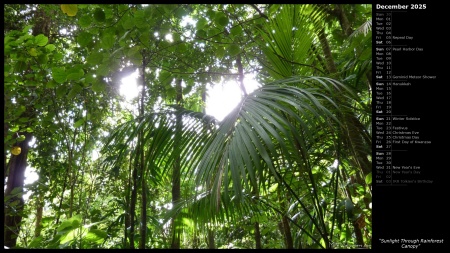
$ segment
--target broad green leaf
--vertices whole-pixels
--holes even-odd
[[[74,127],[77,128],[83,125],[84,123],[84,119],[81,119],[79,120],[74,123]]]
[[[139,10],[134,13],[134,17],[133,22],[134,20],[134,25],[139,28],[142,28],[146,26],[147,24],[147,23],[144,10]]]
[[[89,27],[92,23],[92,19],[91,16],[87,15],[84,15],[79,18],[78,23],[79,24],[81,28],[85,28]]]
[[[61,237],[61,239],[60,244],[64,244],[69,242],[73,240],[74,238],[79,237],[83,237],[87,235],[88,229],[83,227],[75,229],[75,228],[71,230],[66,234]]]
[[[56,49],[55,45],[51,44],[49,44],[45,46],[46,50],[49,52],[51,52],[55,50]]]
[[[106,63],[101,64],[98,68],[97,67],[96,74],[99,76],[104,76],[108,75],[110,71],[110,66]]]
[[[67,220],[63,221],[59,227],[58,227],[57,231],[60,232],[69,228],[72,228],[72,220],[68,219],[70,220]]]
[[[34,249],[32,248],[37,248],[41,246],[43,238],[44,237],[40,236],[35,238],[29,243],[27,248]]]
[[[48,61],[49,60],[48,55],[44,54],[42,54],[38,56],[37,61],[39,64],[46,64]]]
[[[35,48],[30,48],[28,51],[30,55],[34,57],[37,56],[37,52]]]
[[[98,82],[94,82],[91,88],[93,91],[97,92],[101,92],[105,90],[105,85],[100,81],[96,81]]]
[[[228,24],[229,20],[227,16],[222,12],[217,12],[215,17],[214,21],[217,26],[224,27]]]
[[[28,33],[29,31],[33,26],[34,25],[28,25],[24,27],[22,31],[24,33]]]
[[[105,15],[104,11],[100,8],[96,8],[94,12],[94,19],[98,22],[104,22],[105,20]]]
[[[196,38],[197,37],[201,39],[208,37],[207,36],[207,35],[206,31],[202,30],[197,30],[196,34]]]
[[[77,13],[78,9],[77,4],[61,4],[61,10],[69,16],[75,16]]]
[[[366,175],[365,180],[366,184],[371,184],[372,182],[372,173],[368,173],[370,174]]]
[[[54,80],[58,83],[64,83],[67,79],[67,75],[64,68],[60,67],[56,67],[52,68],[52,76]]]
[[[50,81],[46,83],[45,87],[48,88],[52,88],[56,87],[57,83],[53,80],[50,80]]]
[[[94,83],[95,79],[96,80],[92,73],[89,73],[85,75],[85,83],[88,84]]]
[[[239,54],[240,53],[240,49],[238,45],[234,44],[231,44],[228,48],[228,52],[231,56],[235,56]]]
[[[54,54],[53,59],[54,57],[55,62],[56,61],[63,59],[64,55],[63,57],[63,54],[58,52],[59,53]]]
[[[115,39],[113,34],[109,33],[106,33],[102,36],[101,43],[104,49],[108,49],[112,48],[115,42]]]
[[[134,24],[133,19],[131,18],[127,15],[126,14],[123,18],[124,20],[122,22],[122,26],[125,30],[129,30],[129,29],[133,28]]]
[[[67,76],[67,80],[80,80],[83,76],[84,78],[84,72],[81,65],[76,65],[66,71]]]
[[[76,84],[75,84],[70,91],[67,96],[67,99],[70,100],[74,98],[78,93],[80,93],[83,88],[80,85]]]
[[[235,36],[241,35],[243,30],[242,31],[242,27],[240,25],[236,25],[238,26],[233,27],[230,31],[231,34]]]
[[[81,222],[80,220],[76,219],[74,219],[72,223],[72,227],[76,228],[80,226]]]
[[[208,22],[205,18],[201,18],[197,21],[196,25],[196,29],[198,30],[202,30],[208,23]]]
[[[103,59],[103,53],[99,52],[92,52],[87,58],[87,63],[91,64],[92,65],[97,65],[101,63],[102,63]]]
[[[225,54],[225,50],[223,46],[218,46],[216,49],[215,53],[217,58],[219,59],[223,58]]]
[[[85,235],[84,239],[91,242],[96,242],[102,240],[103,240],[107,237],[107,233],[101,230],[97,229],[90,229],[86,236]]]
[[[87,46],[92,40],[92,35],[90,33],[82,31],[77,37],[77,41],[80,46],[83,47]]]
[[[41,47],[47,45],[48,41],[48,39],[45,35],[41,34],[40,34],[36,36],[34,41],[36,45],[41,46]]]

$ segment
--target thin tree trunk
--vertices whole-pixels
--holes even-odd
[[[210,249],[214,249],[216,248],[214,235],[214,231],[209,228],[208,229],[208,248]]]
[[[137,158],[135,158],[132,175],[132,184],[133,184],[131,193],[130,212],[129,210],[130,216],[130,230],[129,237],[130,249],[134,249],[135,248],[134,244],[135,224],[135,213],[137,197],[138,177],[138,172],[137,163],[136,165]]]
[[[142,128],[138,138],[139,143],[140,163],[140,173],[142,196],[141,211],[140,234],[140,238],[139,249],[145,249],[146,242],[147,236],[146,237],[147,225],[147,199],[146,190],[145,171],[144,167],[145,163],[144,150],[144,143],[143,139],[144,135]],[[141,77],[142,83],[142,90],[140,108],[140,116],[141,118],[144,114],[145,88],[145,57],[144,57]]]
[[[259,225],[259,222],[255,222],[254,225],[255,235],[254,233],[255,243],[255,247],[256,249],[260,249],[262,248],[261,243],[261,237]],[[259,194],[257,186],[258,182],[259,181],[256,181],[256,185],[253,185],[253,188],[252,193],[254,197],[253,202],[255,205],[258,198],[259,200]]]
[[[179,146],[181,139],[182,121],[182,117],[179,110],[176,116],[176,126],[174,144],[174,164],[172,178],[172,205],[175,206],[179,201],[181,197],[181,178],[180,180],[181,172],[181,165]],[[177,215],[172,220],[172,238],[171,249],[180,249],[181,233]],[[176,79],[176,89],[177,93],[176,100],[177,105],[181,107],[183,102],[182,91],[182,79]]]
[[[39,193],[38,196],[36,200],[36,218],[34,236],[35,238],[39,237],[41,233],[42,228],[41,221],[42,223],[43,213],[43,204],[44,206],[43,195],[42,193],[39,189]]]
[[[241,56],[242,55],[238,54],[237,57],[236,61],[238,69],[238,73],[239,83],[240,88],[244,96],[247,96],[247,92],[244,83],[244,75],[242,63]]]
[[[255,247],[256,249],[260,249],[262,248],[261,243],[261,237],[259,225],[259,222],[255,222],[254,224],[255,234]]]
[[[290,228],[289,221],[286,216],[285,214],[287,211],[286,204],[286,200],[281,197],[281,185],[279,185],[277,189],[278,201],[279,199],[280,204],[280,208],[284,214],[283,213],[282,219],[282,223],[281,221],[282,227],[282,233],[284,236],[285,244],[287,249],[293,249],[293,241]]]
[[[28,143],[32,137],[31,133],[24,133],[26,139],[16,145],[21,148],[21,153],[18,155],[11,155],[9,166],[10,165],[4,197],[9,198],[4,204],[4,245],[10,248],[15,247],[20,230],[20,223],[22,220],[22,212],[24,208],[24,201],[21,194],[17,194],[11,195],[11,193],[14,189],[18,189],[18,192],[23,192],[24,181],[25,177],[25,172],[27,165],[27,156],[29,148]]]
[[[322,30],[318,32],[319,41],[321,45],[325,58],[326,65],[329,73],[332,74],[333,74],[337,73],[337,69],[333,59],[331,51],[325,32],[325,28],[322,28]]]
[[[132,182],[131,180],[133,171],[132,160],[132,154],[130,153],[129,163],[128,182],[124,185],[128,185],[127,189],[125,190],[126,202],[125,214],[124,225],[124,248],[130,248],[130,243],[128,242],[127,244],[127,240],[131,240],[129,241],[131,242],[133,238],[129,237],[128,232],[127,232],[129,227],[131,223],[130,218],[131,220],[130,213],[130,208],[127,208],[132,205],[130,204],[131,200],[130,193],[132,190]]]
[[[333,12],[337,17],[339,20],[340,25],[346,36],[350,36],[353,32],[353,29],[352,29],[349,21],[345,13],[340,4],[335,4],[334,12]]]

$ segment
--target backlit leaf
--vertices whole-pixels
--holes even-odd
[[[235,56],[239,54],[240,53],[240,49],[238,45],[234,44],[231,44],[228,48],[228,52],[231,56]]]
[[[41,34],[40,34],[36,36],[34,41],[36,45],[40,46],[44,46],[48,43],[48,39],[45,35]]]
[[[61,10],[69,16],[75,16],[77,13],[78,9],[77,4],[61,4]]]

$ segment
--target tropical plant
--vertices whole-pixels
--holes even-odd
[[[191,5],[176,4],[34,5],[6,4],[5,9],[5,142],[5,168],[5,245],[9,247],[42,248],[340,248],[371,245],[371,5],[322,5],[249,4]],[[224,81],[235,81],[241,90],[242,100],[221,122],[206,114],[207,86]],[[137,98],[127,102],[120,95],[120,80],[132,73],[138,73],[137,83],[141,87]],[[23,185],[27,164],[35,168],[39,178],[35,183]],[[245,76],[253,73],[262,86],[252,91],[246,89]],[[33,193],[25,202],[22,194]]]

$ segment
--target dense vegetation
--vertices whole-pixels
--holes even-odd
[[[4,245],[11,248],[343,248],[370,247],[372,235],[371,148],[371,71],[372,66],[371,5],[279,5],[275,4],[163,5],[109,5],[62,4],[58,5],[5,4],[4,13]],[[229,79],[241,88],[242,99],[238,106],[220,122],[204,112],[208,85],[216,85]],[[128,103],[119,93],[121,79],[138,70],[140,88],[139,97]],[[261,87],[251,92],[247,92],[244,77],[254,74]],[[35,170],[39,177],[37,181],[24,185],[25,171]]]

